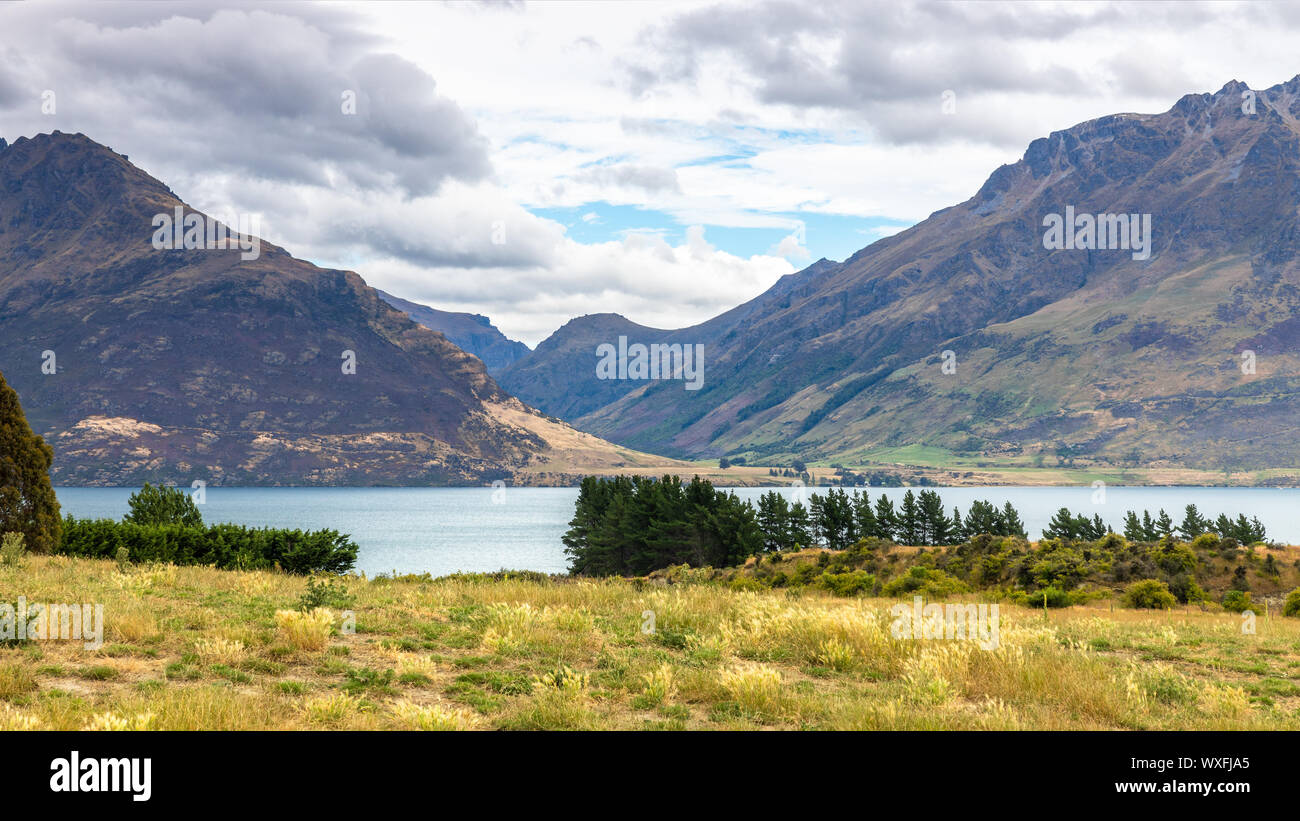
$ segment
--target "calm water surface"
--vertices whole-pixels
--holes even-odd
[[[445,574],[460,571],[491,571],[504,568],[559,572],[567,570],[561,537],[572,515],[577,488],[350,488],[208,488],[202,510],[205,521],[313,530],[327,528],[350,534],[360,547],[357,568],[371,575],[386,572]],[[1203,515],[1246,513],[1263,521],[1271,539],[1300,544],[1300,489],[1240,488],[1165,488],[1111,487],[1106,490],[1105,504],[1094,505],[1089,487],[937,487],[949,512],[955,504],[965,512],[973,500],[986,499],[999,505],[1009,500],[1018,509],[1031,536],[1037,537],[1057,509],[1065,506],[1078,513],[1099,514],[1114,528],[1121,529],[1125,510],[1164,509],[1178,522],[1186,504],[1195,503]],[[56,488],[64,512],[79,517],[121,518],[127,511],[127,499],[135,488]],[[905,488],[867,488],[873,498],[882,493],[899,503]],[[738,488],[737,495],[754,501],[769,488]],[[782,489],[789,497],[798,491]]]

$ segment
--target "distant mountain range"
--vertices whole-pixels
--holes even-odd
[[[19,393],[33,426],[55,445],[55,481],[73,485],[203,480],[228,484],[459,484],[492,481],[554,483],[635,467],[692,468],[641,451],[682,458],[746,457],[750,464],[888,462],[902,452],[934,465],[958,458],[1020,461],[1044,453],[1092,464],[1240,471],[1300,466],[1300,84],[1300,78],[1257,93],[1234,81],[1213,94],[1187,95],[1165,114],[1104,116],[1032,142],[1021,161],[997,169],[974,196],[839,262],[820,260],[746,303],[689,329],[649,329],[614,313],[576,317],[531,351],[501,334],[486,317],[438,310],[369,288],[357,273],[317,268],[266,242],[252,260],[239,249],[160,250],[152,244],[159,215],[202,218],[160,182],[84,135],[51,134],[0,145],[0,370]],[[703,346],[703,384],[691,391],[681,379],[602,378],[600,350],[632,351],[637,345]]]
[[[263,240],[255,256],[228,242],[215,249],[161,250],[156,246],[160,217],[214,224],[122,156],[84,136],[57,133],[0,143],[0,371],[18,392],[30,422],[55,448],[55,483],[135,485],[147,480],[186,484],[198,478],[214,484],[477,484],[497,479],[534,483],[573,482],[573,469],[613,472],[649,458],[582,433],[521,404],[497,386],[479,359],[393,308],[355,272],[318,268]],[[509,342],[480,348],[489,358],[512,356]],[[491,325],[479,336],[492,343]]]
[[[1299,78],[1257,93],[1234,81],[1212,94],[1190,94],[1161,115],[1120,114],[1093,120],[1031,142],[1021,161],[997,169],[974,196],[837,263],[824,260],[784,278],[756,299],[694,327],[676,330],[647,329],[613,313],[579,317],[497,374],[500,384],[522,400],[591,432],[628,446],[683,457],[748,456],[751,463],[822,459],[854,464],[890,449],[923,448],[938,454],[1020,458],[1037,453],[1064,454],[1105,464],[1171,465],[1221,470],[1295,466],[1300,463],[1300,88]],[[623,335],[628,343],[703,344],[706,362],[704,388],[685,392],[680,382],[598,379],[596,348]],[[1121,237],[1119,214],[1125,228],[1150,235]],[[1057,231],[1068,217],[1075,231]]]
[[[425,327],[440,332],[460,348],[482,360],[489,373],[494,373],[529,354],[531,350],[523,343],[509,339],[496,328],[487,317],[476,314],[449,312],[436,309],[391,295],[381,290],[376,290],[383,300],[409,316],[412,320]]]

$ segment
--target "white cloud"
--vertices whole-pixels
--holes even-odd
[[[679,328],[744,302],[818,252],[800,240],[798,213],[883,217],[906,224],[971,196],[998,165],[1018,159],[1031,139],[1108,112],[1164,110],[1185,92],[1213,91],[1235,77],[1259,89],[1292,77],[1299,13],[1284,5],[1109,5],[921,4],[883,7],[855,4],[610,2],[590,4],[282,4],[220,8],[179,4],[0,4],[0,122],[7,137],[53,130],[82,131],[124,153],[202,210],[261,214],[268,239],[320,264],[353,268],[384,290],[445,309],[484,313],[509,334],[534,343],[576,314],[612,310],[649,325]],[[609,224],[609,241],[583,244],[526,208],[577,207],[588,232],[602,225],[596,203],[666,212],[691,229],[677,245],[658,232]],[[789,233],[764,254],[742,258],[710,244],[708,226],[767,228]],[[354,85],[362,91],[360,119],[338,117],[338,92]],[[60,90],[58,116],[39,115],[39,93],[53,82]],[[956,91],[956,114],[943,114],[940,94]],[[898,230],[877,227],[862,243]],[[505,243],[491,242],[496,225],[504,226]],[[682,35],[666,49],[664,31]]]

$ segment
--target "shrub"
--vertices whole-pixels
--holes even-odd
[[[728,588],[737,591],[744,591],[755,592],[765,590],[766,586],[760,581],[749,576],[737,575],[728,582]]]
[[[348,592],[342,582],[330,578],[326,578],[319,581],[314,577],[308,579],[306,591],[300,596],[298,609],[302,611],[309,611],[324,607],[345,610],[352,606],[354,599]]]
[[[1283,607],[1283,615],[1289,617],[1300,617],[1300,588],[1297,588],[1290,592],[1286,598]]]
[[[816,586],[829,591],[835,595],[845,597],[866,594],[871,592],[875,585],[876,579],[874,575],[862,570],[856,570],[843,573],[823,573],[816,579]]]
[[[1124,598],[1125,606],[1142,609],[1168,609],[1174,607],[1177,603],[1176,597],[1170,592],[1166,583],[1153,579],[1147,579],[1133,583],[1127,588]]]
[[[1170,590],[1181,603],[1195,603],[1209,600],[1209,596],[1188,574],[1179,574],[1170,581]]]
[[[24,535],[18,532],[6,532],[0,539],[0,564],[13,567],[19,566],[25,554]]]
[[[1047,608],[1060,608],[1070,606],[1075,602],[1069,592],[1056,587],[1048,587],[1040,590],[1025,593],[1025,605],[1031,607],[1042,609]]]
[[[969,586],[941,570],[919,566],[914,566],[904,575],[890,581],[883,587],[883,592],[886,596],[897,597],[918,593],[929,598],[942,598],[955,593],[969,592]]]
[[[1222,604],[1225,610],[1239,613],[1247,611],[1262,615],[1264,611],[1263,606],[1252,602],[1251,595],[1248,591],[1230,590],[1224,594]]]
[[[1196,555],[1187,545],[1177,542],[1167,535],[1151,552],[1151,558],[1159,568],[1171,576],[1183,573],[1190,573],[1194,571],[1198,562]]]
[[[203,526],[202,517],[192,497],[176,487],[154,486],[146,483],[142,489],[132,494],[128,499],[129,511],[123,521],[141,525],[161,525],[174,524],[188,527],[199,528]]]
[[[68,516],[64,520],[60,553],[91,558],[117,558],[118,547],[126,547],[129,559],[135,562],[161,562],[182,565],[213,565],[223,569],[268,570],[278,567],[290,573],[303,574],[319,571],[341,573],[353,568],[358,548],[349,537],[332,530],[311,531],[258,528],[229,524],[219,524],[199,528],[173,524],[147,525],[103,519],[78,519]]]

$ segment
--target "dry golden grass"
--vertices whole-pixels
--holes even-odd
[[[0,646],[0,729],[759,729],[1300,729],[1300,618],[1259,617],[1254,634],[1244,633],[1239,615],[1199,608],[1157,613],[1114,609],[1106,602],[1044,613],[1002,604],[999,647],[989,651],[972,642],[899,640],[890,633],[892,599],[836,599],[813,589],[742,592],[705,584],[663,586],[641,581],[344,578],[357,631],[341,634],[341,607],[304,613],[296,606],[307,585],[302,577],[187,567],[118,569],[112,562],[33,556],[21,566],[0,568],[4,590],[34,602],[86,602],[104,605],[106,644],[94,651],[77,641],[40,641]]]

